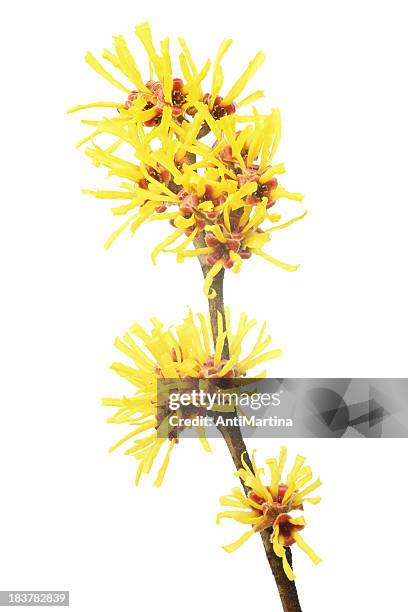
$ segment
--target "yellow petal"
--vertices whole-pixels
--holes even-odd
[[[171,442],[166,454],[165,458],[154,483],[154,486],[159,487],[162,483],[167,469],[169,464],[170,456],[172,450],[173,450],[175,443],[175,442],[174,438]]]
[[[289,199],[297,201],[301,201],[305,198],[302,194],[288,191],[280,185],[278,185],[278,186],[274,192],[274,196],[276,199],[283,198]]]
[[[151,256],[153,263],[156,264],[156,259],[159,253],[165,249],[168,246],[177,240],[178,237],[184,234],[184,230],[182,229],[178,229],[157,245],[153,251],[152,250]]]
[[[253,102],[263,97],[264,97],[264,91],[260,90],[258,90],[240,101],[237,106],[241,107],[248,104]]]
[[[150,90],[146,87],[139,70],[128,48],[125,40],[123,36],[114,36],[114,41],[115,49],[120,64],[120,68],[126,75],[136,86],[139,91],[143,91],[150,94]]]
[[[299,265],[294,265],[283,262],[274,258],[268,254],[259,249],[253,249],[253,252],[258,255],[277,266],[284,269],[288,271],[296,271],[299,267]]]
[[[290,581],[294,581],[296,577],[288,561],[287,562],[286,551],[282,558],[283,568],[285,573],[287,577]]]
[[[306,543],[300,535],[298,531],[294,530],[292,534],[293,539],[295,540],[297,544],[309,557],[315,565],[319,564],[322,561],[309,545],[306,544]]]
[[[266,230],[266,233],[270,233],[274,231],[286,228],[300,220],[304,218],[308,213],[308,211],[306,211],[301,215],[296,217],[282,224],[273,227]]]
[[[214,279],[223,267],[223,260],[221,259],[216,262],[208,272],[205,280],[203,289],[205,294],[208,299],[212,299],[216,297],[216,291],[212,288],[212,284]]]
[[[109,72],[105,70],[105,69],[98,61],[91,52],[88,52],[85,57],[85,61],[100,75],[113,85],[128,94],[130,89],[126,87],[121,83],[112,77]]]
[[[78,105],[69,109],[67,112],[68,114],[79,111],[92,108],[113,108],[117,109],[120,104],[121,103],[115,102],[95,102],[93,103]]]
[[[157,53],[153,43],[152,38],[150,26],[147,22],[144,22],[135,27],[135,32],[138,37],[142,43],[148,55],[150,61],[153,66],[157,76],[163,85],[163,62]]]
[[[251,529],[243,534],[238,540],[228,545],[225,545],[222,547],[226,552],[231,553],[235,551],[249,539],[254,533],[255,532]]]
[[[181,216],[183,215],[178,215],[180,216],[177,216],[174,222],[174,225],[178,228],[183,228],[185,229],[190,227],[194,225],[196,221],[194,215],[192,215],[188,218]]]
[[[106,242],[104,246],[104,247],[107,251],[111,246],[114,241],[130,224],[136,217],[138,215],[135,215],[131,217],[121,225],[118,229],[113,232]]]
[[[265,60],[265,56],[262,52],[258,52],[256,56],[249,62],[248,66],[242,75],[238,79],[228,93],[224,98],[223,103],[226,106],[230,104],[238,97],[245,87],[247,83],[252,77]]]
[[[223,57],[228,49],[232,43],[232,39],[224,39],[220,45],[214,62],[213,73],[213,77],[211,87],[211,95],[210,108],[212,108],[216,96],[219,92],[222,86],[223,82],[223,76],[221,66],[221,62]]]
[[[262,520],[263,520],[263,516],[258,513],[249,511],[250,512],[240,511],[223,511],[218,514],[216,518],[216,522],[218,525],[222,518],[230,518],[240,523],[245,524],[253,524]]]

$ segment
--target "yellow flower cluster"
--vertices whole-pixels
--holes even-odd
[[[210,87],[205,91],[204,82],[211,69],[210,59],[201,69],[196,66],[186,42],[180,38],[179,68],[174,74],[168,37],[156,49],[148,23],[136,26],[136,33],[146,51],[150,72],[148,81],[144,79],[122,36],[114,37],[114,51],[103,50],[102,56],[121,76],[115,77],[89,52],[86,57],[88,64],[125,95],[119,100],[86,104],[75,107],[69,112],[93,108],[113,108],[113,116],[83,121],[93,129],[79,144],[87,143],[86,152],[96,166],[107,167],[110,176],[121,182],[112,189],[86,192],[100,198],[120,201],[112,210],[113,214],[126,218],[105,244],[107,248],[126,227],[133,234],[143,223],[164,220],[173,229],[154,249],[152,255],[154,263],[159,252],[174,252],[180,262],[189,257],[199,257],[207,264],[208,272],[204,289],[208,297],[215,297],[215,291],[211,288],[212,280],[223,267],[238,273],[244,260],[257,255],[291,272],[298,267],[280,261],[262,250],[274,231],[286,228],[304,216],[306,212],[285,220],[272,209],[280,198],[302,201],[302,195],[288,191],[279,184],[277,177],[285,171],[284,164],[273,162],[281,134],[281,121],[278,109],[262,115],[253,106],[251,114],[240,115],[241,107],[262,97],[263,91],[256,91],[238,102],[239,97],[264,60],[264,53],[258,53],[228,91],[223,93],[222,60],[232,41],[223,40],[213,63]]]
[[[311,493],[321,485],[320,478],[309,484],[313,477],[311,468],[305,464],[305,457],[298,455],[285,481],[281,480],[286,461],[287,454],[286,447],[282,446],[280,454],[278,459],[274,458],[267,460],[270,474],[270,485],[265,485],[261,477],[264,472],[264,468],[257,468],[253,456],[252,461],[252,470],[241,457],[243,467],[236,474],[242,481],[246,487],[247,495],[243,493],[239,487],[232,488],[232,494],[220,497],[220,504],[234,509],[219,513],[217,517],[217,524],[221,518],[230,518],[242,524],[249,524],[253,527],[246,532],[235,542],[223,547],[228,552],[233,552],[253,535],[266,529],[272,529],[270,538],[275,554],[282,559],[284,570],[289,580],[294,580],[295,576],[286,556],[286,548],[296,543],[310,558],[317,565],[321,560],[300,536],[299,531],[303,530],[306,524],[304,516],[292,516],[290,512],[302,510],[304,502],[315,504],[320,503],[321,497],[309,497]]]
[[[280,355],[280,349],[267,350],[272,338],[265,334],[265,323],[261,328],[249,353],[243,356],[243,342],[257,322],[242,313],[234,332],[230,322],[230,315],[227,308],[225,329],[219,314],[217,339],[213,350],[209,317],[201,314],[194,315],[190,312],[181,324],[173,328],[167,328],[158,320],[152,318],[152,329],[148,333],[138,324],[134,324],[123,338],[116,338],[115,346],[133,361],[132,365],[113,363],[112,369],[131,383],[137,389],[133,395],[116,398],[104,398],[103,405],[116,407],[116,412],[107,422],[130,426],[131,431],[116,444],[111,451],[128,442],[132,445],[125,452],[139,461],[136,479],[137,485],[141,476],[150,472],[154,461],[164,445],[169,445],[155,482],[156,487],[160,485],[168,465],[171,451],[179,440],[179,431],[168,427],[169,407],[157,399],[157,380],[177,379],[181,380],[242,377],[250,370]],[[205,450],[210,450],[203,429],[197,431]],[[230,359],[223,359],[222,351],[225,340],[229,343]],[[263,371],[251,376],[256,378],[265,376],[267,372]]]

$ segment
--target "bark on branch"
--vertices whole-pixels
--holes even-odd
[[[270,541],[271,529],[266,529],[260,533],[266,556],[277,586],[284,612],[301,612],[301,608],[295,582],[288,579],[283,569],[282,561],[274,552]],[[218,428],[225,441],[237,470],[242,467],[241,459],[244,455],[245,462],[252,468],[252,464],[239,426],[219,426]],[[217,319],[220,312],[225,326],[225,314],[223,294],[224,270],[223,268],[213,280],[213,288],[216,292],[216,297],[208,300],[213,339],[215,344],[218,332]],[[204,257],[199,257],[204,278],[210,267],[206,262]],[[222,355],[224,359],[229,359],[229,351],[228,340],[226,339],[223,349]],[[195,248],[201,248],[205,245],[203,239],[196,239]],[[290,547],[286,552],[289,563],[292,567],[292,557]],[[244,491],[248,493],[247,487],[241,481]]]

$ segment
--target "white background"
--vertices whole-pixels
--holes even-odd
[[[406,30],[403,2],[328,1],[290,2],[151,2],[91,0],[63,3],[40,0],[4,4],[1,22],[2,80],[1,288],[0,589],[70,589],[74,611],[197,610],[281,609],[259,542],[255,538],[229,557],[219,546],[239,535],[239,527],[214,525],[218,498],[234,484],[231,461],[220,443],[209,456],[191,440],[175,451],[164,486],[156,491],[148,480],[137,490],[133,485],[135,465],[130,458],[106,453],[118,432],[103,421],[109,412],[99,405],[100,396],[130,391],[107,367],[116,358],[112,340],[135,320],[144,323],[153,314],[169,323],[179,321],[188,306],[206,308],[197,262],[178,264],[167,254],[154,269],[147,254],[165,228],[143,228],[132,241],[125,234],[107,254],[102,245],[115,226],[107,205],[80,194],[81,188],[99,188],[105,179],[73,145],[83,133],[77,117],[64,115],[67,107],[83,102],[112,97],[111,87],[86,67],[82,55],[109,45],[111,34],[123,33],[131,39],[134,24],[149,18],[158,37],[184,35],[201,61],[214,52],[224,35],[236,39],[225,63],[225,74],[233,78],[260,47],[269,56],[257,79],[271,105],[282,108],[283,138],[277,161],[284,160],[288,169],[284,185],[305,194],[310,217],[276,237],[268,252],[303,266],[290,275],[261,260],[248,261],[239,277],[227,277],[227,301],[235,311],[244,310],[268,324],[285,355],[268,373],[278,376],[407,376],[406,229],[407,225],[406,152],[407,147]],[[305,537],[325,561],[316,568],[296,549],[294,559],[304,611],[404,609],[406,568],[405,490],[406,440],[291,440],[290,452],[307,454],[315,471],[322,476],[324,501],[307,513],[309,524]],[[266,440],[258,443],[260,459],[277,452],[278,445]]]

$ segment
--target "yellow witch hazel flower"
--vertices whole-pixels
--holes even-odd
[[[108,169],[108,177],[123,180],[112,188],[84,191],[96,197],[119,202],[112,210],[113,214],[126,218],[106,242],[106,248],[128,227],[132,235],[145,222],[164,221],[174,228],[152,250],[153,263],[161,252],[174,252],[180,262],[192,257],[199,257],[208,270],[204,285],[205,294],[211,299],[216,295],[211,282],[222,268],[239,272],[245,260],[255,254],[288,271],[295,271],[299,266],[280,261],[264,250],[274,231],[287,228],[305,216],[306,212],[285,219],[273,208],[282,198],[300,202],[304,196],[285,189],[278,181],[278,176],[285,172],[284,165],[273,161],[281,136],[281,118],[277,109],[262,115],[254,108],[251,115],[241,116],[238,108],[245,102],[254,102],[263,92],[256,92],[236,105],[236,100],[264,60],[264,54],[258,53],[229,91],[222,97],[223,79],[221,62],[232,41],[227,39],[222,42],[214,62],[209,93],[204,93],[203,83],[212,63],[208,60],[202,70],[198,69],[184,40],[179,39],[182,51],[179,57],[180,69],[184,79],[174,78],[168,38],[162,41],[157,49],[154,45],[149,25],[145,22],[136,27],[136,33],[146,50],[151,70],[151,79],[145,82],[122,36],[114,38],[115,53],[104,50],[103,57],[132,82],[136,90],[130,90],[107,71],[91,53],[86,56],[87,62],[109,82],[129,94],[125,103],[111,102],[92,103],[74,108],[114,107],[117,111],[116,116],[84,122],[94,127],[94,131],[78,144],[89,143],[85,151],[94,164]],[[101,137],[111,139],[110,145],[100,143]]]
[[[269,210],[282,198],[300,201],[304,198],[301,194],[290,192],[278,184],[276,175],[285,172],[284,164],[270,165],[279,142],[281,130],[280,114],[276,109],[269,115],[262,118],[256,115],[253,125],[248,125],[242,132],[236,131],[237,116],[226,117],[215,124],[201,106],[204,119],[208,122],[218,139],[208,153],[203,143],[194,143],[189,151],[206,156],[206,164],[213,165],[212,174],[209,169],[199,178],[200,192],[193,184],[177,193],[181,201],[179,209],[178,227],[194,227],[193,239],[202,234],[206,246],[193,250],[185,250],[191,239],[175,250],[180,262],[186,257],[205,256],[210,268],[206,290],[210,288],[210,281],[223,268],[239,272],[244,260],[255,254],[288,271],[295,271],[298,266],[282,262],[263,251],[262,247],[271,240],[272,232],[288,227],[305,216],[307,212],[280,223],[282,216]],[[274,225],[268,228],[260,227],[263,223],[268,221]],[[199,162],[188,167],[188,171],[199,166]],[[215,293],[209,293],[208,297],[214,297]],[[170,166],[162,161],[171,172]]]
[[[252,348],[246,356],[242,354],[243,342],[256,323],[245,314],[241,314],[236,330],[233,331],[227,310],[225,330],[220,315],[218,321],[218,332],[214,349],[212,344],[210,319],[200,314],[194,315],[190,312],[181,324],[173,328],[167,328],[158,320],[152,318],[152,329],[148,333],[138,324],[134,324],[123,338],[116,338],[115,346],[133,361],[132,365],[113,363],[112,369],[131,383],[137,389],[133,395],[116,398],[104,398],[103,404],[118,409],[107,422],[130,426],[130,431],[112,447],[111,451],[126,443],[130,444],[125,453],[132,456],[139,462],[136,478],[136,485],[143,474],[148,474],[161,450],[168,446],[154,484],[160,486],[168,466],[172,450],[179,441],[181,429],[168,427],[171,412],[168,403],[164,405],[157,399],[157,381],[172,379],[187,381],[194,379],[235,378],[245,376],[248,371],[282,354],[279,349],[267,350],[271,340],[270,336],[265,334],[265,323],[261,329]],[[204,431],[199,427],[197,432],[206,451],[210,450]],[[222,356],[222,349],[227,339],[231,358],[226,360]],[[263,371],[252,377],[262,377],[267,374]],[[194,416],[189,406],[188,417]]]
[[[291,512],[302,510],[305,502],[316,504],[320,502],[321,497],[309,497],[311,493],[321,486],[320,478],[309,484],[313,477],[311,468],[305,464],[305,457],[298,455],[285,481],[281,480],[286,461],[287,454],[286,447],[282,445],[279,457],[267,460],[270,473],[270,485],[265,485],[261,477],[264,473],[264,468],[257,468],[253,456],[252,461],[253,470],[241,459],[243,467],[236,474],[245,484],[246,495],[237,487],[232,489],[232,494],[220,497],[220,504],[235,509],[224,511],[217,515],[217,523],[223,518],[230,518],[242,524],[249,524],[253,527],[246,532],[235,542],[223,547],[227,552],[233,552],[251,537],[255,533],[260,532],[266,529],[271,529],[271,541],[275,554],[282,559],[284,570],[289,580],[294,580],[295,576],[286,556],[286,548],[296,543],[310,558],[316,565],[322,561],[302,538],[299,532],[304,529],[306,523],[303,516],[293,516]]]
[[[70,112],[93,108],[115,108],[120,115],[114,121],[122,123],[140,122],[148,128],[161,123],[165,115],[165,110],[169,110],[172,117],[178,118],[184,115],[192,116],[196,113],[195,103],[201,102],[205,103],[214,119],[236,112],[237,108],[254,101],[263,96],[263,91],[257,91],[238,102],[237,101],[249,81],[254,75],[265,59],[263,52],[258,52],[223,98],[220,94],[224,81],[221,61],[233,41],[226,39],[222,41],[214,62],[210,91],[204,94],[203,82],[212,67],[209,59],[199,71],[184,38],[178,38],[181,49],[179,57],[179,72],[174,75],[171,58],[168,37],[161,41],[158,50],[154,44],[149,24],[145,22],[136,26],[135,32],[145,50],[150,68],[150,79],[144,79],[134,58],[131,53],[123,36],[113,37],[114,52],[104,49],[101,56],[119,73],[118,79],[99,62],[93,54],[88,52],[85,59],[89,66],[126,96],[125,100],[94,102],[73,107]]]

